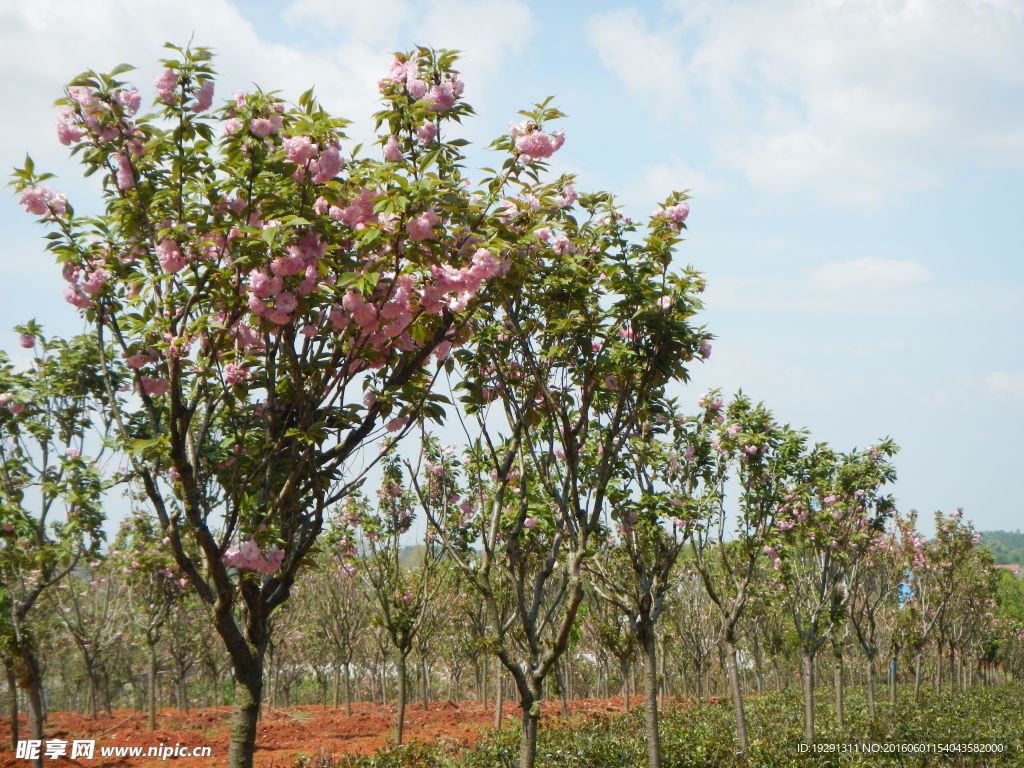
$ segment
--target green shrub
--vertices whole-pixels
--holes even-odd
[[[663,768],[844,768],[974,766],[978,768],[1024,766],[1024,684],[972,688],[967,693],[947,692],[937,697],[927,691],[918,702],[903,694],[894,709],[879,701],[877,718],[870,719],[862,690],[850,689],[846,706],[846,727],[836,728],[827,689],[822,688],[817,714],[818,744],[1002,744],[1003,753],[940,752],[936,753],[817,753],[800,750],[802,738],[802,702],[797,692],[773,693],[749,700],[747,707],[751,744],[746,760],[737,756],[730,702],[666,708],[662,716]],[[629,714],[549,724],[540,731],[537,768],[641,768],[646,765],[643,719],[639,710]],[[518,765],[518,729],[508,728],[488,734],[471,749],[449,741],[431,745],[417,744],[388,749],[367,757],[344,757],[330,768],[514,768]]]

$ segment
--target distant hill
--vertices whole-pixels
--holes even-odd
[[[997,564],[1024,564],[1024,533],[1017,531],[981,531],[981,543],[992,552]]]

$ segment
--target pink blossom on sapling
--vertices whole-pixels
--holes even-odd
[[[433,122],[427,122],[418,127],[416,133],[417,137],[422,143],[427,144],[433,142],[437,135],[437,125]]]
[[[166,379],[143,376],[140,379],[140,387],[143,393],[152,396],[160,396],[166,394],[169,386]]]
[[[158,99],[165,104],[172,105],[175,103],[177,97],[176,90],[178,82],[176,73],[170,69],[166,69],[155,79],[155,85]]]
[[[406,230],[410,238],[415,241],[421,241],[430,237],[437,219],[436,213],[432,207],[406,223]]]
[[[383,151],[384,159],[389,162],[398,162],[402,160],[402,155],[397,136],[391,135],[384,144]]]
[[[214,80],[208,79],[201,84],[199,91],[196,95],[196,103],[191,107],[191,111],[195,113],[203,112],[211,107],[214,93]]]

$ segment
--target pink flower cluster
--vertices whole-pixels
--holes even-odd
[[[658,218],[664,218],[677,224],[684,222],[687,218],[690,211],[688,203],[684,202],[663,207],[658,209],[654,212],[653,217]]]
[[[52,218],[65,216],[67,212],[67,197],[43,185],[23,189],[19,197],[19,204],[23,205],[28,213],[39,216],[46,216]]]
[[[444,80],[439,83],[429,84],[421,77],[419,60],[412,58],[404,60],[396,56],[392,59],[390,77],[380,81],[380,90],[385,93],[396,84],[404,84],[405,90],[413,100],[426,100],[430,109],[434,111],[445,111],[453,107],[456,101],[464,92],[464,84],[458,74],[446,75]]]
[[[298,166],[293,176],[298,182],[308,177],[315,183],[324,184],[335,178],[344,166],[340,153],[340,142],[334,140],[322,148],[310,138],[306,136],[294,136],[283,139],[283,144],[286,160]]]
[[[166,69],[156,77],[154,84],[158,100],[168,105],[173,105],[177,99],[177,93],[178,79],[177,74],[172,70]]]
[[[528,121],[518,124],[509,124],[509,135],[514,141],[515,148],[527,162],[548,158],[564,145],[565,137],[564,131],[560,131],[550,134],[543,132],[533,123]]]
[[[250,538],[239,546],[231,546],[225,551],[222,560],[226,566],[255,571],[268,575],[277,571],[283,562],[286,553],[275,544],[270,547],[264,552],[254,540]]]
[[[70,263],[66,264],[62,272],[62,276],[69,284],[64,293],[64,297],[67,302],[81,309],[87,308],[93,305],[93,297],[100,293],[109,280],[110,276],[106,269],[102,266],[103,260],[99,259],[90,265],[91,269],[85,270]]]
[[[318,233],[310,231],[300,236],[297,241],[285,248],[285,255],[277,257],[270,262],[269,269],[253,269],[249,275],[249,293],[248,306],[254,314],[277,325],[284,325],[292,322],[293,314],[299,306],[299,299],[310,294],[321,280],[317,265],[326,253],[326,245],[322,242]]]
[[[25,404],[14,402],[14,396],[9,393],[0,393],[0,408],[5,409],[13,415],[18,415],[26,408]]]

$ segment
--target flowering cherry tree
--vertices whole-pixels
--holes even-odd
[[[449,554],[490,611],[490,643],[516,684],[522,710],[521,767],[533,768],[543,684],[566,650],[584,594],[584,563],[598,545],[596,537],[625,468],[630,440],[638,433],[651,403],[662,401],[667,383],[686,380],[689,364],[710,354],[709,334],[693,322],[704,280],[692,270],[673,270],[671,259],[689,209],[683,194],[671,195],[642,228],[620,212],[606,192],[579,196],[570,178],[544,179],[545,159],[563,140],[546,126],[560,115],[545,103],[528,113],[495,147],[514,152],[502,172],[520,192],[506,198],[494,221],[510,249],[520,254],[498,289],[489,294],[475,324],[473,345],[453,353],[452,374],[463,409],[468,453],[460,502],[426,510]]]
[[[873,548],[894,508],[892,498],[882,492],[884,486],[895,479],[895,470],[889,460],[898,450],[892,440],[885,440],[866,450],[840,456],[823,444],[816,445],[798,460],[792,479],[792,488],[779,508],[778,535],[773,551],[777,551],[788,611],[799,639],[804,685],[804,739],[811,744],[814,738],[814,697],[815,655],[830,635],[845,624],[846,596],[844,585],[853,566]],[[837,716],[842,717],[842,671],[840,655],[837,659]]]
[[[708,443],[710,423],[702,416],[684,418],[670,402],[667,408],[653,408],[629,443],[629,459],[624,462],[621,477],[610,505],[613,524],[607,544],[586,566],[594,574],[593,587],[602,598],[618,607],[636,637],[644,659],[644,703],[649,768],[661,768],[661,752],[658,717],[658,675],[657,642],[658,622],[665,610],[677,563],[694,522],[704,518],[719,489],[706,483],[715,477],[707,451],[699,450]]]
[[[113,543],[109,567],[120,571],[119,589],[128,593],[132,604],[128,618],[138,631],[146,647],[148,666],[147,682],[148,710],[148,726],[151,731],[156,729],[156,710],[158,662],[157,645],[172,610],[185,594],[188,582],[177,566],[171,553],[162,544],[158,525],[155,521],[138,511],[126,519],[121,525]]]
[[[98,348],[90,338],[80,337],[67,341],[45,338],[37,324],[30,323],[18,329],[20,347],[32,351],[33,359],[26,370],[19,370],[0,351],[0,652],[26,698],[29,729],[34,740],[42,737],[44,722],[41,673],[33,617],[41,599],[53,592],[73,568],[96,557],[103,537],[101,502],[106,483],[100,471],[105,450],[102,441],[109,423],[104,382],[94,366]],[[111,377],[116,381],[121,373],[112,368]]]
[[[707,458],[706,483],[714,494],[706,516],[692,527],[690,539],[693,569],[699,574],[710,599],[717,609],[740,750],[745,752],[749,746],[737,658],[738,629],[754,592],[755,581],[768,557],[776,570],[780,562],[777,550],[771,544],[775,537],[774,527],[805,442],[804,434],[776,424],[769,410],[740,393],[726,407],[717,392],[710,392],[698,400],[704,422],[717,428],[695,449],[695,457]],[[735,516],[727,505],[726,481],[734,471],[737,482]]]
[[[359,556],[358,567],[373,609],[372,616],[384,629],[396,655],[398,683],[395,743],[402,745],[407,701],[408,659],[429,612],[429,605],[447,585],[438,567],[443,550],[429,541],[407,562],[401,557],[410,540],[407,536],[414,517],[415,496],[405,485],[401,466],[396,458],[386,460],[375,511],[366,506],[351,502],[344,515],[354,527]]]
[[[908,565],[908,583],[909,597],[907,601],[908,648],[914,655],[914,699],[920,695],[922,657],[925,646],[949,607],[956,592],[966,564],[970,562],[979,539],[971,524],[963,519],[963,510],[957,509],[947,515],[935,513],[936,537],[931,543],[918,534],[908,536],[905,542]]]
[[[875,681],[877,660],[879,655],[886,615],[894,611],[898,605],[899,591],[906,577],[906,567],[901,555],[900,539],[905,529],[905,519],[897,516],[895,523],[879,533],[869,542],[863,557],[852,563],[847,574],[844,591],[846,595],[846,611],[858,645],[863,653],[866,664],[866,690],[869,713],[873,718],[876,713]]]
[[[237,690],[229,762],[233,768],[251,765],[270,615],[286,601],[301,565],[322,530],[325,511],[346,498],[378,455],[362,448],[382,438],[386,454],[417,415],[439,416],[439,398],[430,391],[437,364],[471,335],[467,320],[487,287],[525,254],[493,211],[507,196],[508,173],[473,194],[462,174],[461,139],[448,136],[448,127],[470,114],[453,54],[422,49],[397,56],[380,86],[384,107],[376,116],[382,160],[367,157],[345,144],[344,121],[328,116],[308,91],[292,106],[267,91],[239,92],[214,112],[214,75],[208,50],[174,48],[155,84],[155,114],[142,114],[143,93],[118,78],[131,69],[122,65],[109,74],[86,72],[68,86],[58,114],[57,135],[100,181],[104,205],[99,215],[81,214],[28,159],[13,180],[22,205],[50,229],[48,246],[62,266],[66,298],[93,326],[102,344],[110,343],[132,371],[130,390],[115,398],[120,382],[108,381],[112,411],[132,468],[191,587],[208,606],[231,660]],[[542,158],[564,140],[526,124],[515,138],[517,157]],[[111,372],[117,360],[104,353],[100,369]]]

